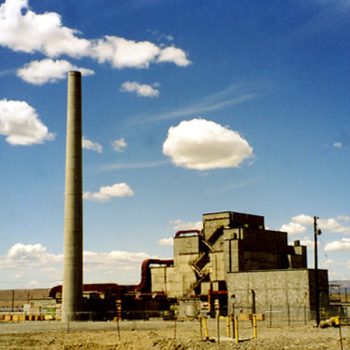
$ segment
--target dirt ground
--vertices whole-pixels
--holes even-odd
[[[219,330],[219,340],[216,320],[210,320],[208,324],[209,340],[202,340],[205,336],[204,330],[200,328],[199,321],[184,322],[160,321],[130,321],[102,323],[80,323],[65,325],[59,322],[27,322],[19,324],[0,324],[0,349],[12,350],[43,349],[62,350],[85,349],[108,350],[116,349],[125,350],[140,350],[153,349],[160,350],[175,349],[179,350],[186,349],[198,350],[203,349],[242,349],[251,350],[255,349],[264,350],[268,349],[279,350],[343,350],[350,349],[350,327],[341,327],[342,341],[340,341],[340,332],[338,328],[319,329],[312,326],[295,326],[276,328],[268,328],[263,322],[258,325],[257,334],[257,339],[252,339],[253,331],[250,324],[246,323],[240,327],[239,337],[241,341],[237,344],[233,339],[227,337],[227,330],[225,322],[221,322]]]

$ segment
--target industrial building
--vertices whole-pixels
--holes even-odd
[[[293,245],[288,245],[287,232],[274,231],[265,229],[264,217],[255,215],[227,211],[225,212],[203,214],[203,230],[190,230],[176,232],[174,239],[174,266],[151,266],[152,293],[165,293],[168,297],[180,299],[197,298],[208,301],[210,311],[214,310],[215,302],[223,313],[233,311],[233,307],[238,309],[242,312],[264,312],[272,308],[288,307],[289,313],[294,311],[293,317],[298,317],[307,312],[310,317],[315,310],[315,270],[307,268],[307,257],[306,246],[302,246],[299,241],[295,241]],[[318,277],[320,297],[320,307],[325,309],[328,305],[328,277],[327,270],[318,270]]]
[[[284,319],[288,318],[301,321],[314,319],[315,307],[315,270],[307,268],[307,248],[295,240],[293,245],[289,245],[287,233],[265,229],[264,217],[260,216],[230,211],[203,214],[203,228],[176,232],[174,236],[174,257],[168,260],[146,259],[141,266],[141,279],[138,285],[119,285],[115,283],[83,284],[84,301],[80,312],[84,319],[99,320],[116,318],[130,319],[171,316],[175,308],[181,315],[181,305],[186,307],[186,302],[197,305],[195,312],[214,316],[217,311],[223,314],[240,312],[246,315],[253,313],[270,314]],[[17,292],[9,291],[6,304],[8,311],[16,306],[18,311],[23,310],[29,314],[50,308],[50,313],[55,313],[54,318],[60,319],[62,309],[62,285],[46,290],[41,307],[39,300],[29,301],[29,294],[23,291],[23,304],[27,304],[27,308],[19,306]],[[320,309],[327,311],[329,304],[328,277],[327,270],[317,270]],[[50,298],[57,306],[48,305]]]

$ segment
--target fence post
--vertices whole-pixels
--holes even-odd
[[[218,309],[216,313],[217,329],[217,335],[218,343],[220,343],[220,314]]]
[[[272,328],[272,305],[270,305],[269,308],[270,322],[270,328]]]
[[[119,321],[119,317],[116,318],[117,324],[117,328],[118,338],[120,342],[121,340],[120,330]]]
[[[235,317],[233,313],[231,317],[232,329],[232,337],[234,340],[235,336]]]
[[[235,305],[236,304],[232,303],[232,308],[231,319],[232,335],[233,340],[235,337],[235,322],[234,324],[235,316]]]
[[[177,318],[175,318],[174,329],[174,342],[176,341],[176,337],[177,333],[176,335],[177,327]]]
[[[230,328],[231,320],[231,316],[229,315],[227,316],[226,317],[226,334],[227,338],[230,338],[231,331]]]
[[[257,315],[255,314],[253,314],[253,339],[256,339],[257,337]]]
[[[288,325],[289,327],[291,323],[290,316],[290,306],[288,303],[287,308],[287,313],[288,321]]]
[[[238,316],[236,316],[235,319],[235,341],[237,345],[239,342],[239,329],[238,320]]]
[[[341,324],[339,322],[339,332],[340,340],[341,350],[343,350],[343,341],[341,328]]]
[[[203,324],[205,336],[205,340],[209,340],[209,333],[208,329],[207,320],[205,316],[203,319]]]
[[[67,323],[67,329],[66,330],[68,334],[70,331],[70,316],[68,312]]]

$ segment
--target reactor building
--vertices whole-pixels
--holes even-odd
[[[172,266],[150,266],[152,293],[164,293],[170,298],[185,299],[198,298],[209,302],[209,309],[214,310],[215,302],[223,312],[231,312],[233,308],[238,309],[242,312],[257,312],[264,313],[268,310],[288,307],[288,312],[294,319],[303,318],[306,312],[311,316],[315,310],[315,270],[307,268],[307,255],[306,246],[301,245],[299,241],[294,241],[294,245],[289,245],[286,232],[275,231],[266,229],[263,216],[254,215],[229,211],[203,214],[203,230],[194,230],[178,231],[174,237],[174,262]],[[327,270],[317,270],[320,299],[320,307],[325,309],[328,305],[328,275]]]

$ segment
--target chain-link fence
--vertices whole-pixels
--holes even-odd
[[[257,315],[259,327],[267,327],[271,328],[309,325],[315,323],[315,312],[304,306],[270,305],[262,307],[257,307],[253,311],[251,305],[231,308],[229,311],[212,313],[208,312],[203,312],[199,309],[191,310],[190,314],[181,314],[175,309],[164,311],[155,310],[129,311],[124,311],[120,313],[116,310],[105,311],[101,312],[81,312],[63,315],[63,321],[60,314],[52,314],[43,312],[34,314],[22,312],[23,310],[16,312],[0,312],[0,322],[3,326],[5,323],[12,324],[28,323],[28,321],[39,321],[37,322],[29,322],[40,324],[48,321],[55,328],[68,331],[82,327],[84,328],[87,324],[94,325],[90,327],[106,329],[110,328],[119,330],[121,325],[133,331],[137,325],[143,325],[145,327],[155,321],[168,327],[170,323],[174,325],[189,321],[200,322],[204,317],[210,324],[220,316],[221,323],[230,322],[238,317],[241,327],[246,328],[251,328],[253,323],[253,314]],[[348,314],[341,314],[342,310],[334,309],[334,311],[321,309],[320,313],[323,320],[335,315],[339,315],[343,324],[349,324]],[[226,321],[229,316],[231,321]],[[221,326],[224,328],[229,326]]]
[[[265,324],[270,327],[284,326],[301,325],[305,325],[314,320],[315,318],[314,312],[310,311],[310,309],[305,306],[301,306],[277,305],[266,305],[268,306],[257,307],[253,310],[251,306],[243,307],[233,307],[233,315],[240,317],[244,319],[245,315],[258,314],[263,319]]]

